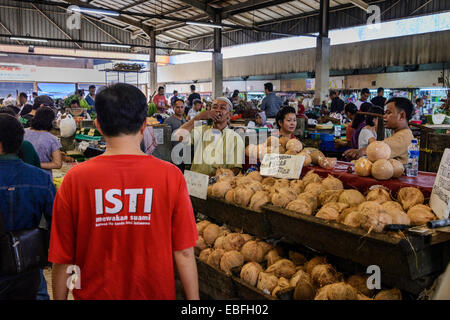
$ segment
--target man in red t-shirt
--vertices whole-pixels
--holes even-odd
[[[164,86],[163,88],[162,86],[158,88],[158,92],[153,98],[153,102],[158,110],[159,113],[166,113],[164,112],[168,109],[168,105],[167,100],[164,94]]]
[[[133,86],[125,84],[114,84],[97,94],[95,103],[97,114],[95,124],[106,140],[106,152],[69,170],[57,193],[54,204],[49,257],[49,261],[53,262],[53,291],[55,299],[67,299],[68,286],[73,278],[69,273],[74,270],[78,278],[73,293],[75,299],[175,299],[174,260],[188,300],[199,299],[197,271],[193,250],[198,237],[192,207],[183,175],[176,166],[145,154],[139,149],[146,126],[146,99],[142,92]]]

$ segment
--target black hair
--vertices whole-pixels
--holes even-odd
[[[95,85],[91,85],[90,84],[89,89],[94,88],[95,90],[96,86]]]
[[[179,101],[183,102],[184,105],[184,101],[185,100],[183,100],[179,98],[175,99],[173,104],[175,105],[178,101]]]
[[[38,96],[38,93],[37,92],[33,92],[32,95],[34,95]]]
[[[137,133],[146,120],[148,105],[147,107],[146,97],[139,89],[132,85],[123,83],[118,83],[107,87],[98,93],[95,98],[95,103],[97,114],[97,119],[104,134],[111,137],[118,136],[123,133],[127,135]]]
[[[379,87],[377,90],[377,94],[378,93],[384,92],[384,88],[383,87]]]
[[[194,99],[192,103],[193,105],[197,103],[202,104],[202,101],[199,99]]]
[[[195,91],[196,89],[195,85],[191,85],[190,88],[191,90]]]
[[[344,109],[347,114],[347,112],[353,115],[356,114],[357,110],[357,109],[356,105],[352,103],[347,103],[349,104],[346,104]]]
[[[424,99],[420,97],[415,100],[416,101],[416,105],[419,101],[421,101]]]
[[[41,104],[42,103],[36,102],[35,101],[32,107],[32,110],[36,110],[40,108]]]
[[[52,108],[44,106],[37,110],[35,116],[32,118],[31,123],[31,128],[37,130],[43,130],[48,131],[52,130],[53,126],[53,122],[55,119],[55,113]]]
[[[407,120],[408,122],[412,117],[414,107],[412,103],[409,99],[401,97],[396,97],[389,99],[386,103],[386,105],[391,102],[395,104],[397,110],[405,112]]]
[[[0,141],[2,145],[2,149],[4,154],[18,154],[20,149],[23,142],[24,133],[24,129],[20,122],[13,116],[9,114],[0,114],[0,127],[3,130],[0,130]]]
[[[264,89],[266,89],[270,92],[273,92],[273,84],[269,82],[264,84]]]
[[[174,90],[173,93],[178,93],[178,91],[176,90]]]
[[[28,95],[24,92],[22,92],[18,95],[21,97],[25,97],[24,98],[28,99]]]
[[[70,105],[75,104],[75,103],[79,105],[77,106],[80,106],[80,103],[78,99],[73,99],[70,103]]]
[[[165,87],[162,86],[158,87],[158,91],[162,90],[160,89],[165,89],[163,88]]]
[[[361,94],[370,94],[370,92],[368,88],[363,88],[361,92]]]
[[[0,114],[8,114],[12,116],[16,117],[17,113],[15,111],[12,107],[6,106],[8,107],[1,107],[0,110]]]
[[[84,90],[83,89],[79,89],[78,91],[77,89],[77,93],[81,96],[85,95],[84,94]]]
[[[232,98],[233,98],[239,95],[239,90],[234,90],[233,95],[232,93]]]
[[[283,122],[286,116],[286,115],[291,113],[296,114],[296,112],[294,108],[289,106],[285,106],[287,107],[284,107],[277,113],[276,118],[276,123],[278,128],[279,128],[280,130],[281,126],[279,123],[280,121]]]
[[[378,106],[372,105],[369,111],[371,113],[373,113],[383,115],[384,113],[384,109]],[[370,126],[374,126],[375,125],[373,120],[376,117],[368,115],[366,118],[366,125]]]
[[[357,129],[360,124],[364,121],[366,120],[366,116],[361,114],[358,112],[357,112],[354,119],[352,123],[352,128]],[[364,102],[360,107],[360,112],[369,112],[372,106],[372,104],[368,102]]]
[[[330,90],[329,92],[329,96],[333,95],[337,95],[337,92],[334,90]]]

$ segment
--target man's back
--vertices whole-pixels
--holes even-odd
[[[75,167],[68,172],[55,198],[54,217],[51,239],[49,260],[58,264],[76,264],[81,270],[81,289],[74,291],[74,298],[79,299],[175,299],[173,261],[172,252],[195,246],[197,234],[193,212],[183,175],[175,166],[150,156],[129,155],[99,156]]]
[[[190,94],[188,98],[188,106],[191,107],[192,107],[193,102],[196,98],[197,99],[201,100],[201,97],[199,93],[195,92],[194,92]]]
[[[272,92],[270,92],[262,101],[261,106],[261,110],[265,111],[267,118],[271,117],[271,118],[275,117],[278,112],[283,104],[281,99]]]

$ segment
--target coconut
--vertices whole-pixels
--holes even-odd
[[[253,262],[249,262],[244,265],[241,270],[240,274],[240,278],[244,281],[252,286],[256,286],[260,272],[263,272],[263,269],[259,263]]]
[[[304,279],[311,283],[312,283],[311,276],[303,270],[302,269],[298,269],[295,274],[291,277],[290,282],[290,286],[295,288],[299,280],[303,278]]]
[[[313,211],[313,212],[317,209],[319,202],[318,204],[318,199],[313,193],[309,192],[305,192],[298,195],[297,200],[303,200],[307,202],[311,207]]]
[[[423,204],[424,202],[424,196],[422,192],[417,188],[411,187],[405,187],[400,189],[397,196],[398,200],[402,205],[404,210],[407,210],[417,204]]]
[[[317,218],[319,218],[327,220],[337,220],[339,216],[339,212],[334,209],[330,207],[325,207],[327,208],[321,208],[316,215]]]
[[[212,195],[212,191],[213,185],[209,185],[207,188],[207,197],[211,197]]]
[[[216,169],[215,176],[218,178],[222,176],[229,176],[233,177],[234,176],[234,172],[230,169],[226,169],[219,167]]]
[[[389,192],[386,189],[382,188],[375,188],[377,189],[370,190],[366,196],[366,200],[369,201],[375,201],[381,204],[387,201],[389,201],[391,200]]]
[[[272,296],[276,297],[277,296],[276,294],[283,289],[288,288],[289,288],[289,282],[286,278],[282,277],[281,276],[278,280],[278,284],[277,285],[272,292]]]
[[[263,179],[261,183],[264,185],[273,186],[275,184],[276,180],[275,178],[271,177],[267,177],[263,178]]]
[[[382,141],[375,141],[371,143],[370,143],[367,148],[367,153],[368,159],[372,162],[374,162],[381,159],[387,160],[390,158],[391,152],[389,145]]]
[[[436,219],[436,217],[429,206],[419,204],[412,207],[408,210],[407,214],[410,219],[411,224],[414,225],[421,225],[425,224],[430,221]]]
[[[259,182],[261,182],[263,178],[262,177],[258,171],[253,171],[248,174],[247,173],[247,177]]]
[[[324,190],[324,188],[321,183],[309,183],[305,188],[304,192],[310,192],[316,196],[317,198]]]
[[[249,204],[250,200],[254,193],[252,189],[248,187],[244,186],[242,186],[236,188],[233,197],[233,203],[240,206],[245,207]]]
[[[286,179],[277,179],[274,184],[273,187],[276,189],[288,188],[290,185],[290,181]]]
[[[294,300],[310,300],[314,299],[316,293],[313,285],[312,285],[310,280],[309,280],[305,277],[301,277],[297,280],[293,296]]]
[[[266,204],[270,202],[271,200],[267,192],[265,191],[257,191],[252,197],[250,201],[249,208],[256,211],[261,212],[261,207]]]
[[[276,262],[282,259],[279,255],[277,251],[278,250],[273,249],[269,251],[268,252],[265,256],[265,260],[267,261],[267,265],[268,267],[272,265]]]
[[[357,295],[358,297],[357,301],[358,300],[374,300],[370,298],[363,294],[358,293]]]
[[[391,164],[394,170],[393,176],[394,178],[398,178],[398,177],[402,176],[405,169],[403,164],[399,161],[395,159],[390,159],[389,161]]]
[[[293,150],[288,150],[283,154],[290,155],[297,155],[297,152]],[[277,288],[279,288],[278,286]],[[274,291],[275,293],[275,290]]]
[[[250,188],[253,192],[254,193],[258,191],[262,191],[264,190],[264,186],[259,182],[255,181],[253,181],[245,187]]]
[[[285,148],[286,148],[286,145],[291,139],[287,137],[283,136],[279,138],[279,144]]]
[[[220,231],[218,237],[225,236],[229,234],[230,233],[232,232],[224,225],[225,226],[221,226],[220,229]]]
[[[339,197],[343,190],[326,190],[319,194],[318,199],[321,205],[332,202],[337,202],[339,198]]]
[[[403,212],[403,208],[401,204],[399,202],[393,201],[387,201],[382,204],[383,209],[387,212],[391,210],[399,210]]]
[[[315,300],[358,300],[357,290],[350,285],[343,282],[339,282],[337,283],[329,284],[320,289],[318,293],[315,298]]]
[[[323,153],[322,152],[318,150],[315,150],[310,153],[310,154],[312,161],[313,164],[318,165],[319,165],[319,158],[321,157],[325,157]]]
[[[400,290],[396,288],[389,290],[383,290],[378,293],[375,297],[374,300],[402,300],[402,295]]]
[[[290,260],[297,266],[302,265],[304,265],[307,261],[307,260],[303,254],[293,251],[289,251],[288,255]]]
[[[304,186],[305,188],[303,181],[298,179],[297,179],[290,181],[290,187],[298,194],[302,193],[304,190]]]
[[[199,256],[199,260],[205,263],[207,263],[207,260],[209,256],[209,255],[215,250],[211,248],[207,248],[201,251]]]
[[[286,206],[287,211],[288,210],[295,211],[295,212],[308,215],[312,215],[313,211],[311,205],[307,202],[305,200],[301,200],[297,199],[292,201]]]
[[[286,144],[285,148],[289,151],[293,151],[297,153],[299,153],[303,148],[303,146],[301,142],[297,139],[290,139]]]
[[[221,267],[220,266],[220,262],[222,257],[225,252],[223,249],[216,249],[208,256],[207,260],[207,264],[217,268]]]
[[[338,221],[339,222],[343,223],[346,217],[352,212],[358,211],[358,207],[354,206],[353,207],[349,207],[343,210],[339,216]]]
[[[207,225],[211,224],[211,222],[207,220],[203,220],[201,221],[196,224],[197,228],[197,231],[199,235],[202,235],[203,231]]]
[[[238,187],[244,187],[248,185],[253,182],[254,182],[254,180],[246,176],[242,176],[240,177],[236,177],[235,180],[235,186]]]
[[[217,249],[223,249],[224,247],[223,242],[225,238],[225,236],[221,236],[217,237],[217,238],[214,243],[214,248]]]
[[[233,203],[235,189],[232,189],[228,191],[227,192],[225,195],[225,201],[228,203]]]
[[[218,182],[228,182],[233,188],[235,187],[235,183],[236,177],[232,176],[220,176],[217,181]]]
[[[340,213],[344,210],[348,208],[349,206],[348,204],[336,202],[327,202],[322,208],[322,209],[327,208],[331,208]]]
[[[347,280],[347,283],[357,290],[360,294],[361,293],[366,296],[372,296],[374,292],[374,290],[368,288],[367,283],[368,277],[367,275],[363,275],[357,274],[358,275],[354,275],[350,276]]]
[[[338,202],[346,203],[347,204],[351,207],[353,206],[357,206],[361,203],[365,201],[365,197],[357,190],[351,189],[347,189],[342,192],[339,197],[339,201]]]
[[[208,245],[212,245],[218,237],[221,230],[219,226],[211,223],[204,228],[203,233],[203,237],[205,241]]]
[[[291,278],[295,273],[296,272],[294,263],[291,261],[287,259],[282,259],[277,261],[268,267],[265,272],[268,273],[273,273],[275,276],[280,277]]]
[[[348,226],[355,227],[360,227],[362,222],[362,216],[360,212],[358,211],[351,211],[350,213],[346,215],[342,222],[344,224]]]
[[[226,193],[230,190],[232,189],[232,187],[230,183],[226,181],[222,181],[224,182],[218,182],[213,185],[212,190],[212,196],[220,198],[224,198]]]
[[[275,136],[269,136],[266,141],[266,145],[269,147],[273,145],[277,145],[276,146],[280,144],[279,138]]]
[[[318,162],[319,166],[325,169],[331,169],[335,167],[337,162],[337,158],[321,157],[319,157]]]
[[[257,240],[259,241],[258,242],[259,246],[263,249],[264,255],[265,257],[266,255],[270,250],[274,249],[273,245],[270,244],[266,242],[262,241]]]
[[[245,148],[245,154],[248,158],[252,158],[256,159],[257,158],[257,154],[258,150],[256,145],[250,144]]]
[[[313,283],[314,284],[318,287],[322,287],[326,285],[334,283],[339,281],[339,276],[337,272],[332,265],[328,264],[319,264],[314,267],[311,272],[311,276]]]
[[[257,288],[261,290],[265,293],[270,295],[273,290],[278,284],[278,279],[275,275],[263,272],[260,272],[258,277]]]
[[[330,175],[328,175],[328,177],[323,180],[322,181],[321,183],[325,191],[326,190],[342,190],[344,189],[343,184],[340,180]]]
[[[363,176],[365,177],[370,176],[372,167],[372,162],[370,161],[366,158],[359,158],[355,163],[355,173],[359,176]]]
[[[308,274],[311,274],[312,271],[315,266],[327,263],[326,258],[327,257],[317,256],[308,261],[305,265],[305,269]]]
[[[247,241],[242,247],[241,252],[244,257],[244,261],[247,262],[256,262],[261,263],[264,259],[264,251],[263,247],[261,247],[257,241]]]
[[[361,215],[361,227],[367,230],[373,230],[378,232],[382,232],[385,226],[392,223],[392,219],[390,215],[385,212],[382,208],[377,202],[371,201],[372,204],[368,205],[368,202],[366,202],[366,205],[360,209]]]
[[[395,224],[400,224],[409,225],[411,224],[411,220],[410,218],[405,212],[401,211],[394,211],[395,210],[388,212],[387,210],[386,213],[390,215],[392,219],[392,223]]]
[[[245,242],[245,239],[238,233],[230,233],[224,237],[223,244],[223,248],[227,251],[235,250],[240,251]]]
[[[372,166],[371,173],[374,178],[378,180],[386,180],[391,179],[394,173],[394,171],[393,167],[389,161],[384,159],[379,159],[374,162]]]
[[[231,269],[242,266],[244,262],[244,259],[241,253],[235,250],[225,252],[222,257],[220,263],[220,269],[226,273],[227,275],[231,275]]]
[[[305,186],[305,188],[308,184],[313,183],[321,183],[322,179],[318,174],[314,173],[314,170],[309,170],[305,176],[304,176],[302,180]]]
[[[305,167],[309,166],[312,162],[311,156],[310,156],[309,152],[305,151],[301,151],[301,152],[297,154],[300,156],[304,156],[305,158],[303,165],[303,167]]]
[[[274,194],[273,194],[271,199],[272,203],[276,206],[283,207],[283,208],[289,203],[297,198],[297,194],[292,190],[288,187],[279,189],[276,189]]]
[[[207,248],[208,246],[204,240],[202,236],[199,236],[199,237],[196,242],[195,249],[197,252],[198,253]]]

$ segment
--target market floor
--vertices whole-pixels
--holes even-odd
[[[44,276],[47,282],[47,289],[51,300],[53,300],[52,281],[52,269],[48,267],[44,269]],[[68,300],[74,300],[72,293],[72,291],[70,291],[68,296]]]

